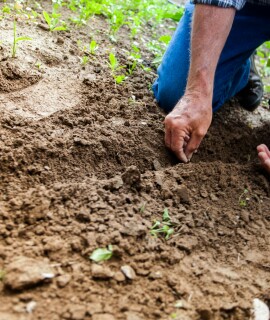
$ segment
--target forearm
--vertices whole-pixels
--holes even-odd
[[[196,5],[193,19],[191,39],[191,58],[190,67],[186,91],[186,95],[193,95],[201,97],[202,96],[212,101],[214,78],[215,72],[219,58],[232,26],[235,14],[235,8],[222,8],[214,6],[204,5]]]

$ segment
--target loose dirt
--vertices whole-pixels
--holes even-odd
[[[1,49],[0,98],[0,268],[5,274],[0,282],[0,320],[69,319],[75,320],[150,319],[212,320],[219,319],[252,319],[252,302],[255,297],[270,304],[269,278],[270,226],[270,190],[269,179],[261,169],[256,159],[256,144],[261,143],[269,144],[270,112],[261,106],[255,115],[249,115],[232,102],[227,104],[215,115],[212,126],[199,151],[189,165],[181,164],[164,146],[163,112],[156,105],[149,87],[155,77],[154,72],[137,71],[121,85],[115,84],[107,64],[109,52],[114,45],[108,39],[106,21],[102,18],[92,18],[88,26],[66,33],[50,33],[37,25],[18,22],[18,33],[32,37],[32,41],[20,44],[17,59],[11,59],[7,43],[11,43],[12,21],[1,22],[1,34],[5,41]],[[164,208],[168,208],[175,231],[169,240],[149,235],[154,220],[161,220]],[[85,67],[81,66],[77,39],[87,42],[93,33],[100,48]],[[98,265],[88,258],[95,248],[113,246],[113,258]],[[118,36],[117,55],[122,65],[126,63],[124,49],[129,50],[125,28]],[[144,62],[150,64],[151,54],[143,49]],[[150,25],[145,32],[151,34]],[[35,67],[38,60],[41,67]]]

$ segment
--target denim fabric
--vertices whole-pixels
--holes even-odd
[[[245,87],[248,81],[250,66],[249,58],[256,48],[266,41],[270,39],[270,7],[260,6],[247,3],[242,10],[236,12],[232,28],[220,57],[215,75],[214,83],[213,102],[213,110],[215,111],[223,105],[228,100],[234,96]],[[153,85],[153,91],[156,99],[159,104],[166,112],[170,112],[184,93],[186,85],[190,60],[190,44],[191,22],[194,9],[194,4],[186,4],[185,12],[180,22],[158,69],[158,77]]]

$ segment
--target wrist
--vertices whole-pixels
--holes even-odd
[[[202,99],[212,99],[213,93],[213,77],[211,72],[209,73],[207,69],[208,68],[202,68],[197,70],[195,71],[197,72],[190,72],[185,92],[185,95],[192,96]]]
[[[199,89],[201,88],[195,87],[197,88],[187,88],[183,96],[180,101],[186,105],[192,105],[194,109],[195,108],[197,107],[201,109],[212,109],[212,90],[210,93],[206,93],[205,91]]]

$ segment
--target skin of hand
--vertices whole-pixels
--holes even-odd
[[[235,14],[235,8],[224,8],[213,6],[196,4],[194,12],[191,37],[191,58],[187,86],[184,95],[177,104],[171,113],[168,114],[165,119],[165,145],[172,150],[181,161],[187,162],[191,159],[192,155],[198,148],[202,140],[207,132],[212,120],[212,103],[214,76],[218,60],[232,26]]]
[[[262,144],[257,147],[258,155],[260,161],[263,168],[270,174],[270,151],[267,147],[266,145]]]
[[[192,96],[185,95],[170,114],[165,118],[165,143],[167,147],[173,151],[178,158],[184,162],[188,162],[191,158],[193,153],[196,152],[211,123],[212,117],[212,109],[211,104],[212,102],[206,99],[195,98]]]

